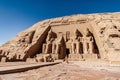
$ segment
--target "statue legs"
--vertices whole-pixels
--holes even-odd
[[[88,53],[88,47],[87,42],[83,42],[83,51],[85,54]]]

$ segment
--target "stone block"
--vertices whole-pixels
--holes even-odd
[[[1,62],[6,62],[7,60],[7,58],[6,57],[2,57],[1,60]]]
[[[33,63],[37,62],[35,58],[27,58],[26,62]]]
[[[79,61],[83,59],[81,54],[69,54],[69,56],[68,60],[73,61]]]
[[[98,58],[97,54],[83,54],[83,58],[87,60],[88,59],[98,59]]]

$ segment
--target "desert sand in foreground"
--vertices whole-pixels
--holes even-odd
[[[0,75],[0,80],[120,80],[120,66],[119,64],[115,65],[117,64],[108,64],[108,62],[102,61],[91,61],[93,62],[89,61],[70,61],[68,64],[65,62],[55,65],[43,67],[36,69],[30,70],[25,72],[17,73],[8,74]],[[18,66],[20,64],[20,65],[25,63],[19,63],[18,62]],[[7,66],[11,66],[9,65],[7,64]],[[12,65],[14,65],[13,63]]]

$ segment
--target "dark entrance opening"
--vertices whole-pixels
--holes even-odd
[[[67,47],[66,52],[67,59],[69,57],[70,51]]]

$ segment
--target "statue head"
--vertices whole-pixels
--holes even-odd
[[[77,28],[74,33],[75,39],[78,39],[78,37],[82,37],[83,36],[79,30]]]
[[[86,28],[85,32],[84,32],[86,37],[88,37],[92,36],[92,33],[88,30],[90,29]]]

